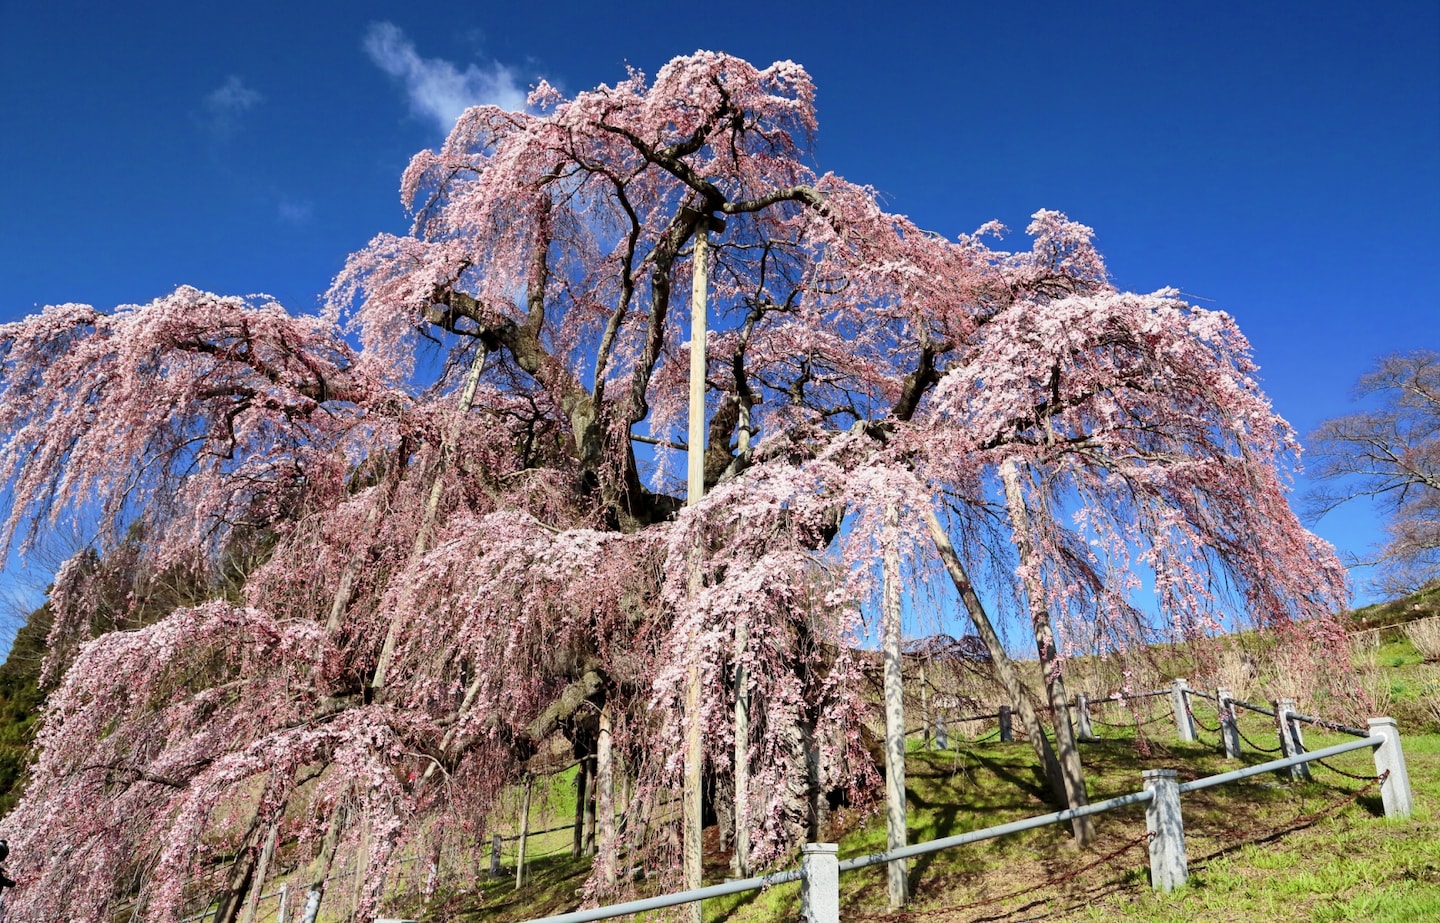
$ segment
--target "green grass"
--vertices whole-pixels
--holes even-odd
[[[1366,629],[1371,628],[1390,629],[1412,620],[1440,615],[1440,581],[1431,581],[1430,585],[1408,596],[1350,611],[1344,614],[1352,629]],[[1381,632],[1388,636],[1393,632]]]
[[[1411,820],[1394,822],[1383,819],[1377,791],[1360,783],[1316,766],[1311,782],[1291,783],[1275,773],[1183,796],[1191,882],[1173,895],[1153,892],[1148,882],[1143,807],[1126,808],[1097,817],[1098,842],[1086,850],[1074,849],[1065,829],[1054,826],[925,856],[911,863],[912,916],[890,915],[885,906],[884,869],[876,867],[842,876],[842,919],[989,921],[1049,920],[1202,923],[1254,919],[1271,921],[1440,920],[1440,735],[1411,733],[1401,727],[1417,808]],[[911,843],[956,834],[1056,810],[1046,799],[1037,765],[1026,744],[953,740],[951,751],[911,750],[907,758]],[[1145,727],[1151,737],[1143,753],[1130,732],[1101,727],[1102,739],[1083,746],[1092,801],[1140,789],[1143,768],[1175,767],[1183,780],[1218,773],[1239,765],[1218,755],[1214,735],[1202,730],[1198,744],[1179,744],[1168,718]],[[530,884],[518,894],[511,879],[490,881],[434,905],[424,918],[503,923],[575,908],[590,867],[562,849],[532,865]],[[757,923],[798,918],[799,888],[794,884],[707,902],[706,920]],[[843,810],[833,819],[842,857],[882,850],[885,839],[883,817]],[[1258,744],[1274,744],[1273,723],[1259,715],[1243,718],[1243,732]],[[1358,751],[1328,762],[1359,775],[1374,771],[1368,751]],[[1313,750],[1346,739],[1309,730],[1305,741]],[[707,868],[707,882],[724,878],[726,857],[713,855]],[[569,807],[558,784],[552,802],[556,817]],[[1245,745],[1244,765],[1272,759]],[[1196,716],[1213,726],[1215,716],[1200,705]]]

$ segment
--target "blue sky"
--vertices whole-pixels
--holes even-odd
[[[295,310],[310,310],[346,256],[377,232],[406,230],[397,184],[410,155],[443,139],[442,119],[465,102],[516,100],[541,75],[568,93],[622,78],[627,63],[652,74],[669,58],[706,47],[765,63],[789,57],[807,67],[818,86],[818,165],[879,189],[890,209],[951,236],[995,218],[1018,230],[1039,207],[1059,209],[1095,228],[1117,285],[1142,292],[1172,284],[1203,305],[1231,311],[1252,340],[1267,392],[1302,435],[1323,418],[1347,411],[1350,385],[1378,354],[1440,344],[1440,301],[1435,280],[1440,242],[1440,3],[1430,2],[1253,4],[1060,3],[846,4],[476,4],[332,2],[230,4],[0,0],[0,323],[66,300],[106,307],[150,300],[183,283],[225,293],[270,292]],[[1316,531],[1361,557],[1378,536],[1376,514],[1362,505],[1329,516]]]

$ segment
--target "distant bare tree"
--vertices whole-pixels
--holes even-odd
[[[1326,421],[1310,436],[1311,473],[1328,484],[1310,495],[1311,512],[1317,517],[1350,499],[1372,496],[1388,514],[1387,541],[1380,549],[1377,588],[1397,595],[1412,591],[1440,574],[1440,355],[1428,349],[1383,357],[1356,385],[1356,398],[1374,400],[1373,408]]]

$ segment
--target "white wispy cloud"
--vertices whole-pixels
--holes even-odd
[[[528,92],[517,82],[514,70],[498,61],[482,67],[472,63],[463,70],[443,59],[421,57],[412,42],[399,27],[388,21],[371,24],[364,41],[364,49],[375,64],[387,73],[403,81],[412,111],[436,125],[443,132],[448,133],[461,113],[471,105],[491,104],[510,110],[524,110]]]
[[[263,96],[257,91],[247,86],[239,76],[231,74],[221,86],[207,94],[203,100],[206,126],[216,135],[225,136],[232,134],[238,128],[240,117],[263,101]]]
[[[314,214],[314,203],[308,199],[296,200],[282,198],[277,207],[278,215],[282,222],[290,225],[299,226],[308,224]]]

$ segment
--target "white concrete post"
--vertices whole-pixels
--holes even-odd
[[[1175,770],[1159,769],[1143,771],[1144,789],[1155,793],[1147,805],[1146,824],[1150,836],[1149,851],[1152,885],[1154,889],[1168,892],[1185,885],[1188,878],[1188,870],[1179,789]]]
[[[926,672],[926,659],[921,659],[918,668],[918,674],[923,732],[923,747],[928,751],[931,747],[933,723],[930,710]]]
[[[320,907],[323,892],[317,887],[312,886],[307,892],[303,913],[302,923],[316,923]]]
[[[1194,742],[1196,738],[1195,727],[1188,706],[1188,684],[1185,678],[1176,678],[1172,684],[1172,702],[1177,728],[1178,739],[1182,742]]]
[[[839,923],[839,890],[838,845],[831,843],[811,843],[802,845],[802,870],[804,874],[802,885],[802,920],[806,923]]]
[[[1221,686],[1217,691],[1217,701],[1220,715],[1221,737],[1226,759],[1238,759],[1240,755],[1240,742],[1237,716],[1230,690]]]
[[[999,730],[999,739],[1005,742],[1009,742],[1013,741],[1013,731],[1012,708],[1010,705],[1001,705],[998,712]]]
[[[278,896],[278,905],[275,923],[286,923],[288,916],[288,882],[280,885]]]
[[[1371,735],[1385,737],[1385,742],[1375,747],[1374,755],[1377,777],[1389,773],[1381,784],[1381,795],[1386,818],[1405,818],[1410,816],[1413,806],[1411,788],[1396,721],[1389,717],[1370,718],[1367,725]]]
[[[1305,752],[1295,722],[1290,718],[1295,712],[1294,701],[1289,699],[1280,699],[1275,701],[1277,728],[1283,755],[1287,757],[1296,756]],[[1310,779],[1308,763],[1298,763],[1289,768],[1291,781],[1301,781]]]
[[[1080,740],[1094,740],[1088,696],[1086,693],[1080,692],[1076,694],[1077,726],[1077,735]]]

